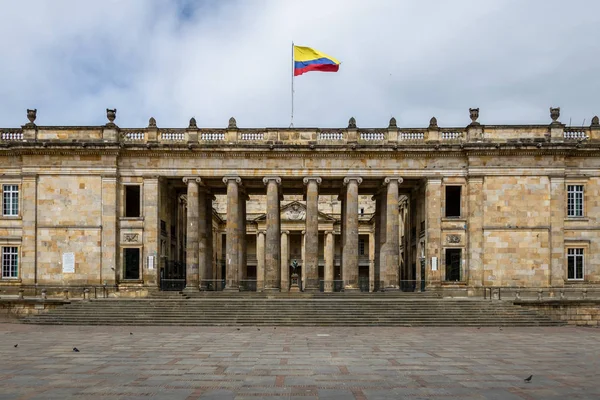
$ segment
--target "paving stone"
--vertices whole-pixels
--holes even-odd
[[[600,398],[600,343],[596,330],[567,327],[511,328],[509,332],[493,330],[483,332],[467,328],[319,328],[319,333],[328,334],[327,340],[315,340],[314,328],[278,328],[276,332],[258,335],[251,329],[232,332],[230,327],[159,327],[45,326],[43,331],[34,325],[0,324],[0,399],[126,399],[256,399],[260,398],[339,399],[439,398],[448,399],[571,399]],[[63,343],[75,343],[86,354],[76,353]],[[522,378],[534,374],[533,382],[526,384]],[[128,333],[135,329],[135,341]],[[21,344],[17,350],[13,346],[15,341]]]

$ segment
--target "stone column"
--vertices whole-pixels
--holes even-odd
[[[239,263],[238,276],[239,282],[243,281],[247,279],[247,267],[246,222],[246,202],[248,198],[247,194],[242,190],[240,190],[239,195],[240,195],[238,203],[239,209],[238,218],[239,216],[238,228],[239,226],[238,257]],[[244,284],[248,284],[245,281]]]
[[[257,291],[263,291],[264,287],[265,271],[265,231],[261,230],[257,232],[257,238],[256,243],[257,247],[256,251],[257,257]]]
[[[440,264],[441,244],[441,218],[442,214],[441,207],[441,178],[428,178],[425,191],[426,221],[426,276],[421,278],[426,280],[426,286],[441,286]],[[437,269],[433,271],[433,260],[435,256],[437,264]]]
[[[382,273],[385,269],[385,255],[382,251],[382,246],[385,241],[386,212],[384,212],[386,201],[386,197],[381,191],[372,197],[376,201],[375,214],[375,223],[374,246],[374,286],[376,291],[384,291],[384,286]]]
[[[302,180],[306,186],[306,208],[305,247],[305,252],[303,262],[303,277],[305,277],[305,291],[319,291],[318,261],[319,257],[318,234],[318,204],[319,194],[318,190],[322,180],[320,177],[306,177]]]
[[[289,231],[281,231],[281,286],[281,291],[285,292],[289,291],[290,286],[289,275],[290,277],[289,265],[290,267],[289,246]]]
[[[207,290],[207,277],[208,273],[207,268],[207,261],[208,239],[210,235],[207,231],[208,226],[206,212],[207,214],[207,192],[205,188],[201,187],[198,190],[198,267],[200,282],[200,290]]]
[[[225,176],[222,181],[227,185],[227,209],[226,242],[226,265],[225,290],[235,291],[239,291],[239,279],[238,277],[239,265],[239,198],[240,186],[242,182],[240,177],[234,176]]]
[[[324,292],[333,292],[334,286],[334,256],[335,252],[334,237],[333,231],[325,231],[325,243],[324,256],[325,260],[324,279]]]
[[[280,291],[281,277],[280,261],[281,253],[280,220],[279,186],[281,185],[281,178],[277,177],[264,177],[263,182],[267,187],[267,196],[266,203],[267,207],[266,224],[266,239],[265,270],[265,291]]]
[[[102,176],[102,254],[100,284],[114,285],[116,283],[117,263],[116,259],[118,246],[117,245],[117,179],[115,174],[108,176]]]
[[[345,198],[346,196],[346,189],[344,186],[341,193],[338,198],[340,202],[340,279],[344,280],[343,273],[344,249],[346,239],[345,238],[345,227],[346,225],[345,220],[346,212],[345,208],[346,202]]]
[[[200,272],[202,279],[214,285],[213,262],[214,264],[214,235],[212,219],[212,214],[213,210],[212,203],[214,199],[213,194],[207,191],[205,195],[205,216],[206,242],[205,253],[204,270]],[[202,288],[207,288],[204,284]]]
[[[398,207],[399,193],[398,186],[403,180],[398,177],[386,177],[383,184],[387,186],[386,195],[386,209],[381,211],[386,213],[385,238],[385,243],[383,248],[385,256],[385,272],[383,278],[384,280],[385,290],[399,290],[399,218]]]
[[[159,176],[144,178],[143,189],[143,205],[144,227],[144,233],[143,237],[144,241],[143,268],[142,278],[145,286],[158,286],[159,253],[160,218],[159,217],[160,204],[159,191]],[[149,257],[153,257],[153,268],[150,270]]]
[[[37,256],[37,214],[36,210],[37,204],[37,175],[33,174],[23,175],[21,188],[22,220],[23,228],[21,248],[20,277],[23,284],[33,284],[37,283],[37,270],[36,266]]]
[[[482,287],[484,275],[483,268],[484,240],[483,235],[483,177],[469,177],[468,180],[468,245],[468,266],[469,270],[468,277],[468,285],[471,287]]]
[[[375,231],[373,228],[369,233],[369,291],[371,292],[376,291],[375,278],[375,256],[376,252],[375,251]]]
[[[193,177],[184,177],[183,180],[187,185],[187,207],[186,246],[186,291],[197,291],[199,288],[199,240],[201,228],[200,213],[199,186],[201,179]]]
[[[344,178],[344,185],[346,186],[344,232],[345,240],[343,250],[343,265],[342,265],[344,285],[344,290],[359,290],[358,279],[358,243],[359,239],[358,232],[358,187],[362,182],[362,178],[353,176]]]
[[[550,203],[551,217],[551,247],[550,251],[551,257],[551,267],[548,279],[550,286],[563,286],[565,282],[565,264],[564,231],[565,210],[566,206],[565,191],[565,180],[563,176],[550,176],[551,204]],[[591,260],[590,256],[587,260]]]

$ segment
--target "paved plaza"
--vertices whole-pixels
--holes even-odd
[[[0,399],[257,399],[262,398],[277,399],[400,399],[583,399],[600,398],[600,330],[595,328],[557,327],[547,328],[375,328],[204,327],[144,327],[42,326],[0,323]],[[525,383],[523,378],[533,374],[532,383]]]

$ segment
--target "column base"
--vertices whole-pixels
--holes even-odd
[[[200,290],[200,288],[198,286],[194,285],[195,286],[186,286],[183,290],[182,292],[186,293],[195,292],[199,292]]]
[[[399,287],[391,286],[387,286],[381,291],[388,292],[395,292],[400,291],[400,289]]]
[[[226,287],[222,290],[225,292],[239,292],[240,290],[240,288],[238,287]]]
[[[353,292],[353,293],[361,291],[359,287],[345,287],[344,290],[344,292]]]

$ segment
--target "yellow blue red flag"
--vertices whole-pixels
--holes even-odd
[[[294,46],[294,77],[312,71],[333,72],[337,72],[339,69],[340,62],[334,58],[312,48],[299,46]]]

